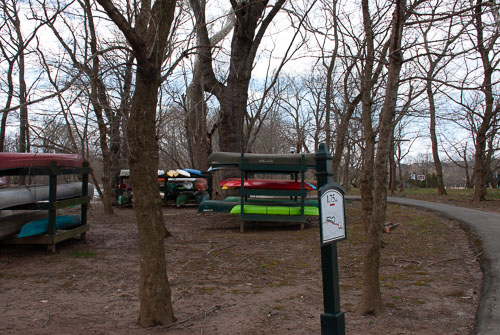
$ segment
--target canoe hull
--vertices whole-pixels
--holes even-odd
[[[39,202],[40,201],[47,201],[49,198],[49,185],[43,185],[41,186],[28,186],[16,187],[0,189],[0,209],[5,209],[12,207]],[[72,182],[74,183],[59,184],[57,187],[57,199],[61,199],[82,196],[82,182]],[[94,193],[94,185],[89,183],[88,186],[88,194],[91,198]]]
[[[40,235],[46,234],[48,231],[49,218],[43,218],[36,220],[32,221],[24,225],[23,226],[17,237],[21,238]],[[74,227],[80,225],[81,220],[79,215],[66,215],[62,216],[56,216],[56,229],[69,229]]]
[[[251,205],[244,205],[244,214],[255,214],[272,215],[295,216],[301,215],[301,207],[275,206]],[[306,206],[304,209],[304,215],[309,216],[319,216],[319,211],[317,207]],[[229,214],[241,214],[241,205],[236,206],[235,205]]]

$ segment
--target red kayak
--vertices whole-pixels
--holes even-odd
[[[40,153],[20,153],[2,152],[0,155],[0,169],[22,168],[29,167],[39,167],[50,166],[52,162],[57,162],[58,166],[65,167],[81,167],[83,162],[82,156],[78,154],[62,154]]]
[[[257,189],[280,190],[301,190],[301,182],[299,181],[286,180],[270,179],[248,179],[244,181],[244,189]],[[224,189],[237,189],[241,187],[241,179],[235,178],[230,178],[232,179],[224,180],[219,182],[220,186]],[[315,190],[316,186],[311,182],[304,182],[304,190]]]

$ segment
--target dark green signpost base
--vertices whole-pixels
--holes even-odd
[[[321,246],[322,271],[324,306],[324,313],[320,315],[321,325],[321,335],[345,335],[345,319],[340,307],[340,300],[338,267],[337,240],[331,242],[325,243]],[[332,156],[328,151],[325,144],[321,143],[316,154],[316,171],[318,190],[318,198],[320,213],[320,221],[323,221],[322,195],[327,195],[328,190],[334,189],[339,191],[343,199],[344,192],[341,186],[333,182],[332,164],[331,166]],[[320,223],[321,238],[323,242],[323,222]],[[341,208],[346,208],[343,204]],[[345,212],[341,214],[345,217]],[[345,219],[341,221],[345,224]]]
[[[324,313],[320,315],[321,323],[321,334],[324,335],[341,334],[345,334],[345,323],[344,312],[341,311],[335,314]]]

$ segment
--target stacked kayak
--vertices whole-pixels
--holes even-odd
[[[289,180],[271,179],[244,179],[244,189],[260,189],[283,190],[302,190],[302,183],[298,181]],[[241,178],[232,178],[225,180],[219,182],[219,183],[223,190],[228,189],[237,189],[241,188]],[[304,189],[309,191],[317,189],[313,182],[304,182]]]
[[[49,218],[48,217],[35,220],[23,225],[17,237],[22,238],[33,236],[42,235],[48,233]],[[76,226],[80,225],[80,215],[63,215],[56,217],[56,229],[70,229]]]
[[[211,212],[216,213],[223,213],[240,214],[241,210],[240,208],[241,202],[241,197],[231,196],[226,198],[223,200],[206,200],[200,203],[198,208],[198,212],[203,213]],[[251,207],[253,211],[257,211],[261,213],[253,213],[256,214],[266,214],[267,209],[269,207],[273,207],[298,208],[298,213],[300,213],[300,208],[301,204],[300,200],[295,200],[283,198],[279,199],[273,198],[248,198],[245,202],[245,214],[252,214],[246,211],[248,206],[259,206],[267,208],[265,209],[261,208]],[[304,215],[319,215],[313,213],[316,213],[318,209],[318,200],[314,199],[306,199],[304,202],[304,208],[311,208],[306,212],[312,214],[307,214],[304,209]],[[282,213],[277,215],[298,215],[295,209],[287,212],[287,210],[282,211],[276,210]]]
[[[231,209],[230,214],[252,214],[275,215],[281,215],[294,216],[301,215],[301,207],[280,206],[272,205],[268,206],[264,205],[252,205],[244,204],[244,213],[241,212],[241,205],[236,205]],[[304,215],[309,216],[319,216],[319,211],[317,207],[305,206],[304,209]]]
[[[194,169],[177,169],[167,171],[166,187],[164,199],[175,199],[176,206],[179,207],[186,205],[189,201],[196,201],[198,204],[210,198],[208,191],[208,183],[205,178],[201,178],[202,174],[201,171]]]

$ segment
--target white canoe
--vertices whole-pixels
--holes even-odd
[[[43,185],[41,186],[23,186],[6,188],[0,189],[0,209],[8,209],[8,208],[22,205],[35,203],[49,200],[49,185]],[[57,199],[63,199],[81,196],[82,182],[71,182],[73,183],[57,184]],[[88,194],[91,198],[94,193],[94,185],[89,183],[88,186]]]

